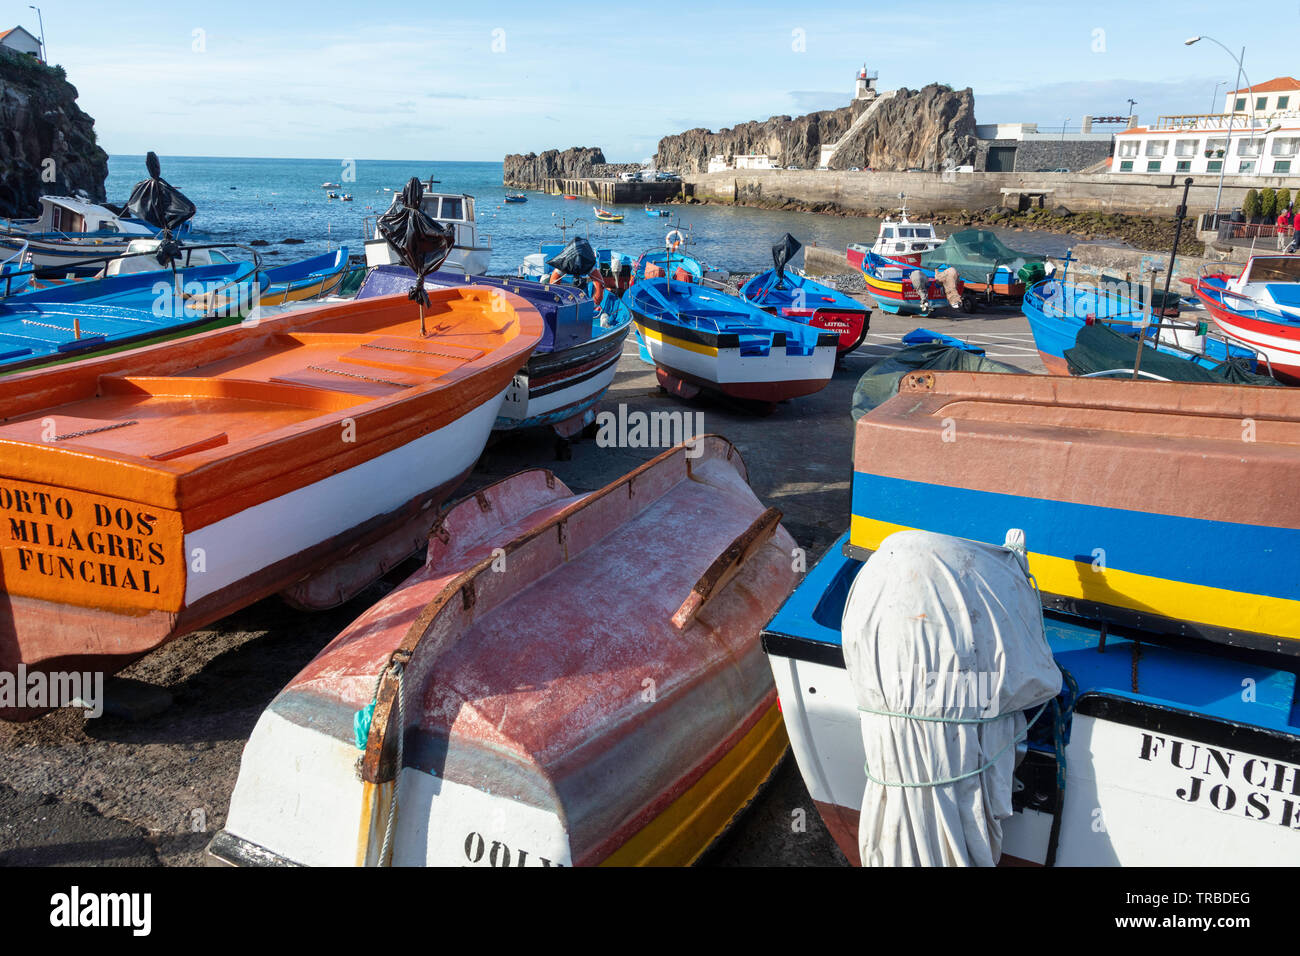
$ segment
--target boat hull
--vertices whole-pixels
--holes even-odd
[[[900,264],[915,265],[902,256],[882,263],[874,254],[868,253],[862,267],[867,290],[881,309],[892,314],[913,315],[927,314],[936,309],[945,307],[948,303],[937,283],[932,279],[926,279],[926,291],[924,296],[918,294],[907,278],[907,272],[899,268]],[[898,277],[893,276],[894,272],[901,273]]]
[[[1300,394],[1287,389],[951,372],[922,372],[903,377],[898,396],[860,419],[857,426],[851,543],[858,554],[869,553],[891,532],[910,527],[999,544],[1009,527],[1026,530],[1030,562],[1047,606],[1115,624],[1300,655],[1300,503],[1281,491],[1285,474],[1300,472]],[[1155,489],[1197,488],[1196,495],[1163,495]]]
[[[523,371],[515,376],[505,397],[493,430],[507,431],[533,427],[558,426],[585,417],[588,412],[597,406],[612,383],[631,325],[626,324],[592,340],[562,350],[533,354]]]
[[[6,378],[0,388],[23,399],[31,408],[0,428],[0,507],[12,521],[2,548],[5,614],[0,616],[0,670],[89,667],[111,672],[166,641],[285,588],[296,588],[300,605],[330,606],[342,602],[417,547],[434,520],[435,508],[466,476],[486,443],[510,380],[540,335],[541,320],[526,302],[511,295],[497,311],[486,290],[435,291],[429,317],[443,326],[438,341],[421,340],[415,306],[402,296],[286,314],[249,328],[224,329],[164,345]],[[302,585],[361,549],[372,549],[375,561],[335,575],[325,594]],[[65,502],[49,514],[31,514],[30,501]],[[194,411],[173,425],[166,415],[179,402]],[[416,537],[400,555],[389,552],[413,525]]]
[[[1228,858],[1244,865],[1289,865],[1300,850],[1300,834],[1294,826],[1300,806],[1292,785],[1300,776],[1300,732],[1289,716],[1296,675],[1269,667],[1142,642],[1048,614],[1045,631],[1058,663],[1073,674],[1081,690],[1070,721],[1064,793],[1056,792],[1056,760],[1052,749],[1033,745],[1016,772],[1020,784],[1013,797],[1013,814],[1002,822],[1003,864],[1038,865],[1047,863],[1053,816],[1061,814],[1055,866],[1213,866]],[[813,801],[838,846],[853,864],[859,864],[859,823],[866,783],[861,716],[844,662],[840,618],[848,587],[861,564],[841,554],[847,535],[834,544],[763,633],[763,643],[770,660],[792,749]],[[1262,689],[1263,698],[1242,701],[1242,680]]]
[[[743,463],[728,442],[707,435],[692,458],[681,445],[591,496],[574,496],[548,472],[526,472],[484,489],[445,513],[424,567],[342,633],[271,702],[246,746],[226,825],[209,850],[224,862],[332,865],[458,865],[481,866],[676,865],[696,861],[769,778],[788,745],[757,630],[794,583],[789,555],[793,542],[747,488]],[[624,568],[635,587],[586,588],[592,574],[607,584],[611,568]],[[374,699],[373,714],[359,741],[352,716]],[[381,853],[395,789],[397,798],[391,855]],[[718,584],[702,605],[688,602],[706,578]],[[404,662],[402,683],[383,675],[394,655]],[[721,559],[735,576],[709,578]],[[399,769],[394,748],[399,734],[404,743]]]
[[[1265,355],[1276,378],[1294,385],[1300,385],[1300,324],[1273,322],[1248,315],[1225,306],[1220,297],[1207,293],[1197,282],[1194,286],[1198,297],[1208,310],[1215,324],[1225,333],[1248,344]]]
[[[480,246],[470,247],[457,245],[453,247],[447,258],[438,268],[443,272],[459,272],[469,276],[481,276],[486,274],[489,268],[492,250],[490,246]],[[366,263],[368,267],[383,265],[403,265],[385,239],[367,240],[364,244]]]

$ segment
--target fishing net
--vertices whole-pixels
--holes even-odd
[[[1130,375],[1137,361],[1138,341],[1135,336],[1124,334],[1099,321],[1081,327],[1073,347],[1063,352],[1071,374],[1080,375],[1119,370]],[[1271,377],[1254,374],[1236,361],[1226,362],[1214,368],[1206,368],[1187,358],[1169,354],[1148,346],[1143,348],[1140,371],[1171,381],[1263,385],[1279,385]]]

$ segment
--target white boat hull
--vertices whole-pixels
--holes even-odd
[[[454,246],[447,259],[439,267],[439,271],[453,271],[472,276],[486,275],[489,266],[491,255],[491,247],[474,247]],[[367,240],[364,245],[367,268],[379,265],[403,265],[386,241],[381,240]]]

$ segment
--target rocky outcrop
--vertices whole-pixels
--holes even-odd
[[[900,89],[890,98],[880,103],[870,116],[839,146],[830,164],[835,169],[861,168],[888,171],[924,170],[931,171],[973,163],[976,149],[974,98],[971,88],[957,91],[941,84],[931,84],[917,91]]]
[[[710,158],[717,155],[769,154],[782,167],[794,165],[804,169],[817,168],[822,144],[834,143],[847,131],[855,116],[854,107],[848,106],[837,110],[821,111],[794,118],[787,115],[774,116],[764,121],[752,121],[715,132],[700,128],[665,137],[659,141],[655,159],[656,168],[687,174],[706,171]]]
[[[76,105],[77,89],[67,81],[62,67],[48,67],[27,56],[0,50],[0,215],[17,218],[37,215],[39,195],[84,193],[93,201],[102,202],[105,198],[104,184],[108,173],[107,154],[97,145],[93,119]]]
[[[573,147],[561,151],[552,149],[539,154],[511,154],[504,157],[503,186],[524,188],[537,186],[547,179],[573,179],[586,178],[593,175],[593,167],[607,163],[603,151],[596,147]]]

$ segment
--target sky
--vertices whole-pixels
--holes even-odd
[[[40,5],[49,59],[64,66],[107,151],[124,154],[384,159],[499,160],[507,153],[599,145],[612,163],[651,157],[660,137],[697,126],[718,130],[743,121],[847,105],[861,64],[879,73],[879,90],[939,83],[974,89],[977,122],[1037,122],[1044,128],[1077,127],[1083,115],[1127,115],[1130,97],[1142,122],[1159,114],[1217,111],[1238,72],[1235,58],[1208,40],[1187,48],[1182,40],[1204,30],[1236,53],[1246,44],[1245,75],[1254,82],[1300,72],[1294,53],[1300,33],[1300,2],[1252,2],[1248,17],[1225,17],[1232,5],[1197,1],[1060,4],[932,0],[924,4],[849,2],[638,3],[609,0],[468,3],[340,0],[225,0],[221,3],[85,0],[48,0]],[[0,3],[0,28],[20,24],[39,35],[38,15],[24,3]]]

